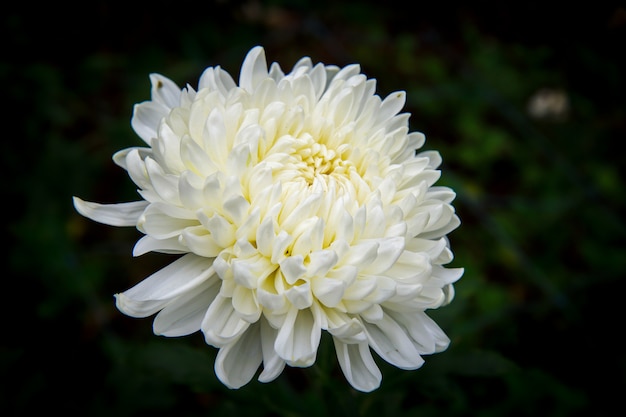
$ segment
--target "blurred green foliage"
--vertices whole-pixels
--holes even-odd
[[[618,405],[625,382],[626,363],[621,346],[623,275],[626,268],[623,178],[625,159],[619,145],[626,137],[625,71],[626,7],[607,3],[559,6],[538,2],[496,4],[416,6],[410,10],[397,1],[222,1],[198,3],[156,1],[142,7],[97,1],[60,11],[59,5],[32,6],[13,4],[3,12],[0,72],[5,100],[4,183],[7,245],[1,353],[0,413],[4,416],[28,415],[42,410],[80,416],[241,415],[268,416],[414,416],[606,415]],[[102,226],[79,216],[72,208],[71,195],[102,203],[135,200],[135,189],[125,172],[113,164],[110,156],[119,149],[140,144],[129,125],[133,104],[149,98],[148,73],[160,72],[180,84],[195,84],[205,66],[220,65],[236,77],[244,54],[257,43],[265,47],[268,59],[287,69],[302,55],[337,66],[358,62],[369,77],[376,78],[380,95],[406,89],[412,128],[427,134],[426,148],[439,150],[444,158],[441,184],[455,188],[462,226],[450,235],[456,266],[466,268],[452,304],[431,313],[453,341],[448,351],[427,358],[422,370],[401,371],[382,363],[383,387],[370,394],[356,393],[342,378],[329,339],[324,336],[317,363],[309,369],[288,369],[272,384],[253,383],[235,392],[222,387],[212,372],[215,349],[205,345],[200,334],[173,340],[151,335],[151,319],[130,319],[115,310],[112,294],[124,290],[171,260],[167,255],[130,256],[138,231]]]

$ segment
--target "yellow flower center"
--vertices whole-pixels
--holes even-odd
[[[313,184],[314,178],[321,176],[347,177],[350,169],[354,165],[344,157],[349,146],[340,146],[339,149],[330,149],[324,144],[309,138],[309,140],[304,140],[301,146],[296,149],[293,156],[297,161],[296,165],[298,166],[301,175],[309,185]]]

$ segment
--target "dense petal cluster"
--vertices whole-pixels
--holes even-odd
[[[115,226],[136,226],[144,235],[135,245],[134,256],[151,251],[180,254],[177,260],[116,297],[117,308],[134,318],[156,315],[152,326],[156,335],[183,336],[200,330],[209,344],[219,349],[215,365],[216,374],[224,384],[234,389],[248,383],[262,367],[257,379],[264,382],[274,380],[286,366],[305,367],[314,364],[322,330],[331,334],[339,364],[348,382],[359,391],[371,391],[379,386],[382,378],[371,352],[401,369],[416,369],[423,364],[422,356],[445,349],[450,341],[425,311],[447,304],[453,297],[453,284],[464,270],[443,267],[453,259],[446,235],[460,224],[451,203],[455,196],[451,189],[434,185],[439,177],[440,155],[433,151],[416,153],[425,141],[421,132],[408,132],[409,113],[400,113],[405,103],[405,92],[392,93],[382,100],[375,92],[375,80],[367,78],[356,64],[341,68],[301,59],[287,75],[275,62],[268,68],[263,48],[254,47],[242,63],[238,84],[219,66],[207,68],[201,76],[197,90],[189,86],[182,89],[162,75],[151,74],[151,100],[135,105],[131,126],[148,146],[117,151],[113,160],[128,172],[142,199],[136,202],[103,205],[74,198],[76,210],[93,220]]]

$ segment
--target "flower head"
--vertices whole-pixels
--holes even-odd
[[[255,47],[246,55],[237,84],[220,66],[207,68],[201,76],[197,91],[190,86],[182,89],[162,75],[151,74],[151,100],[135,105],[131,126],[148,146],[123,149],[112,157],[139,187],[140,201],[106,205],[74,199],[75,208],[86,217],[112,226],[136,226],[144,235],[133,248],[136,257],[149,251],[180,254],[177,260],[116,297],[117,308],[132,317],[156,316],[152,325],[156,335],[181,336],[201,330],[207,343],[219,349],[215,365],[216,376],[227,386],[235,389],[248,383],[262,366],[258,379],[266,383],[280,375],[285,366],[306,367],[314,364],[322,330],[331,334],[339,364],[348,382],[359,391],[376,390],[383,377],[372,356],[372,350],[387,362],[405,370],[422,366],[422,356],[446,349],[450,340],[425,312],[448,303],[454,294],[452,285],[464,271],[443,267],[453,259],[446,235],[460,224],[451,203],[455,196],[451,189],[434,185],[441,173],[436,169],[442,160],[436,151],[416,152],[424,143],[424,134],[408,131],[409,113],[400,113],[405,103],[405,92],[395,92],[382,99],[375,93],[376,82],[361,73],[358,64],[339,68],[302,58],[287,75],[275,62],[268,68],[263,48]]]

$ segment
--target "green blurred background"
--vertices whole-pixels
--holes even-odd
[[[6,247],[2,311],[0,415],[30,415],[41,411],[86,416],[504,416],[603,416],[622,404],[625,385],[623,282],[625,267],[624,179],[626,7],[618,2],[569,3],[553,4],[547,1],[450,3],[381,1],[223,1],[183,1],[117,5],[103,1],[35,5],[25,2],[3,6],[0,65],[5,121],[2,157]],[[133,229],[104,226],[78,216],[71,204],[72,194],[91,201],[117,202],[137,199],[133,182],[110,159],[115,150],[142,144],[129,126],[133,104],[150,98],[148,74],[156,71],[183,85],[194,86],[206,66],[220,65],[236,77],[245,53],[256,44],[265,46],[268,61],[278,61],[286,71],[303,55],[337,66],[358,62],[369,77],[377,79],[380,96],[405,89],[412,128],[427,134],[426,149],[439,149],[444,159],[441,183],[455,188],[462,226],[450,235],[456,266],[467,269],[452,304],[431,313],[453,341],[448,351],[428,357],[420,371],[400,371],[382,363],[383,387],[369,395],[352,391],[341,375],[328,338],[323,339],[317,365],[306,369],[288,369],[272,384],[253,382],[238,391],[227,390],[216,380],[213,370],[215,349],[204,344],[201,334],[171,340],[151,334],[151,319],[127,318],[115,309],[112,294],[124,290],[173,259],[166,255],[147,255],[133,260],[131,250],[140,233]]]

